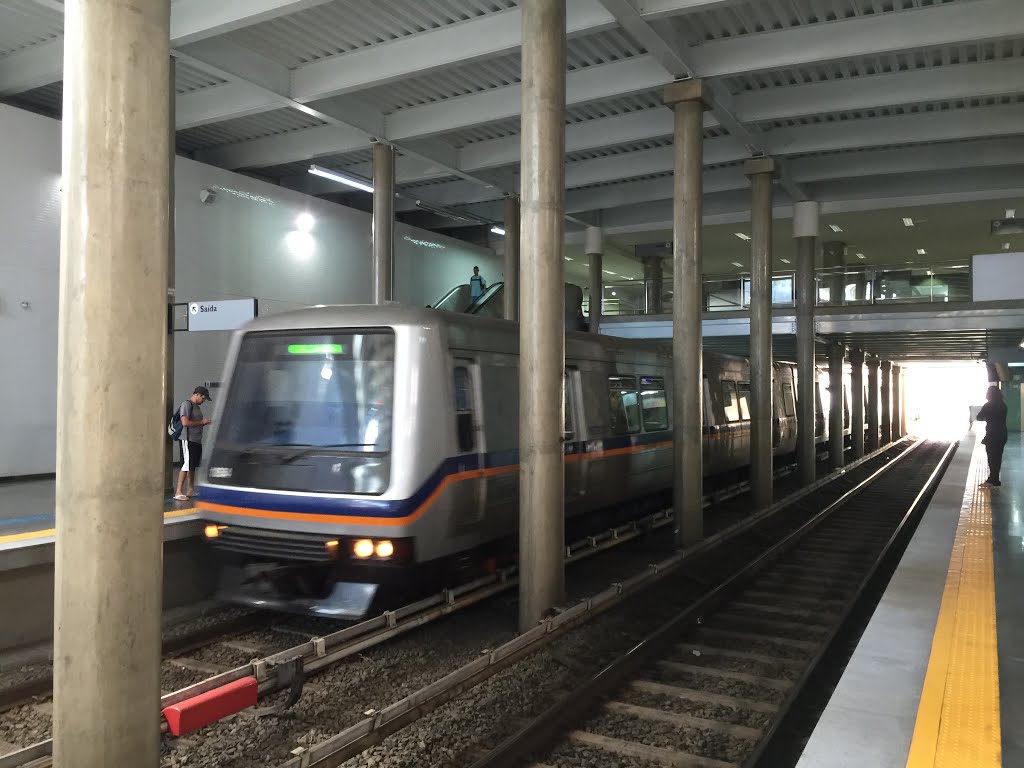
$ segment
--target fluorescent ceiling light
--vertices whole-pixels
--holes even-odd
[[[489,229],[492,233],[503,236],[505,235],[505,230],[502,228],[497,226],[493,226]]]
[[[374,191],[373,186],[366,181],[333,171],[328,170],[315,165],[311,165],[308,172],[315,175],[370,193]]]
[[[1016,209],[1006,209],[1005,214],[1005,218],[1009,218],[1010,219],[1015,218],[1016,213]]]
[[[618,276],[617,273],[607,270],[603,270],[604,273],[609,275]]]
[[[790,260],[785,258],[781,258],[782,263],[789,264],[792,262]]]
[[[905,227],[910,227],[914,226],[914,222],[912,218],[908,217],[903,217],[902,221]]]
[[[917,252],[918,255],[926,255],[927,251],[923,248],[918,248],[916,252]]]
[[[732,262],[732,263],[734,266],[742,268],[743,266],[743,264],[738,262]]]
[[[564,257],[566,261],[570,261],[574,260],[570,257],[566,256]]]
[[[856,253],[857,258],[861,259],[865,259],[865,255],[862,253]]]
[[[839,226],[835,224],[831,224],[829,225],[828,225],[831,230],[836,233],[840,233],[844,230]]]
[[[735,235],[742,240],[746,241],[750,241],[751,239],[752,238],[748,235],[744,233],[740,232],[736,232]]]

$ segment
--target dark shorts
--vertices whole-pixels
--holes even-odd
[[[184,440],[181,443],[183,462],[181,472],[194,471],[198,469],[202,459],[202,443]]]

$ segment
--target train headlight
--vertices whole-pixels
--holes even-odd
[[[216,538],[220,536],[220,531],[226,528],[226,526],[220,525],[207,525],[204,529],[204,536],[209,539]]]
[[[378,541],[376,545],[376,555],[380,558],[390,558],[394,553],[395,549],[393,543],[388,540]]]
[[[353,552],[356,557],[362,559],[370,557],[374,554],[375,549],[373,541],[366,539],[362,539],[354,542],[353,548]]]

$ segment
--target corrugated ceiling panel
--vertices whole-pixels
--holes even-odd
[[[363,91],[359,95],[382,112],[388,113],[401,109],[516,84],[520,82],[520,53],[516,52],[500,56],[444,68],[419,77],[414,77]],[[634,43],[623,33],[617,30],[610,30],[583,37],[572,38],[568,43],[567,56],[567,69],[571,71],[630,58],[644,53],[644,49]]]
[[[516,5],[515,0],[335,0],[335,1],[230,33],[229,39],[291,68],[358,49],[505,10]]]
[[[964,1],[960,0],[746,0],[742,2],[727,3],[706,11],[692,13],[670,19],[666,22],[692,46],[705,42],[803,26],[827,23],[866,16],[873,16]]]
[[[228,81],[181,61],[176,61],[175,84],[177,93],[183,94],[222,84]]]
[[[62,112],[62,83],[59,82],[7,97],[4,101],[14,106],[59,119]]]
[[[178,148],[189,151],[281,134],[325,124],[324,122],[292,109],[286,108],[179,131],[177,137]]]
[[[61,37],[63,32],[63,18],[62,13],[30,0],[4,0],[0,5],[0,58],[35,45]]]
[[[566,160],[570,163],[601,158],[669,146],[672,142],[671,137],[663,137],[649,140],[617,145],[567,154]]]
[[[976,98],[914,104],[823,114],[757,123],[750,127],[763,131],[790,127],[842,122],[925,113],[940,113],[974,109],[993,106],[1024,103],[1024,94],[1017,95]]]
[[[875,75],[941,67],[953,67],[964,64],[1012,59],[1024,57],[1024,39],[1018,38],[964,45],[922,49],[884,55],[842,60],[780,70],[771,70],[727,78],[723,81],[734,94],[751,91],[829,81],[837,81]]]

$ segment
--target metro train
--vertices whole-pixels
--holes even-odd
[[[223,557],[222,597],[246,604],[346,618],[360,618],[387,594],[431,582],[478,575],[514,558],[518,513],[518,325],[506,321],[395,305],[310,308],[257,319],[234,334],[200,483],[198,505],[207,540]],[[565,511],[568,526],[584,524],[626,507],[633,513],[667,506],[672,498],[671,349],[667,343],[566,332],[564,385]],[[749,361],[706,351],[704,355],[704,472],[708,476],[740,472],[750,463]],[[774,364],[774,452],[779,458],[795,451],[797,423],[795,365]],[[827,440],[825,380],[819,376],[816,436]]]

